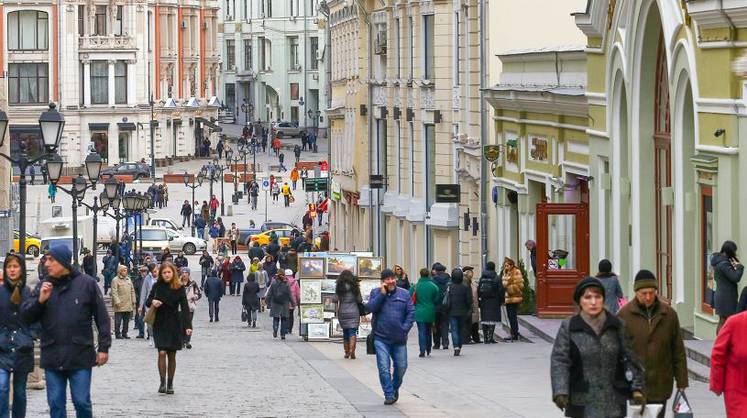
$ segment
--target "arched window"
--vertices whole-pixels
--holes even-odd
[[[12,51],[23,50],[48,50],[48,14],[44,12],[32,10],[23,10],[8,13],[8,49]]]

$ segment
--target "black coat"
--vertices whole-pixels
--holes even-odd
[[[466,316],[471,315],[472,305],[472,292],[470,287],[462,283],[452,283],[448,288],[448,299],[446,308],[450,316]]]
[[[91,276],[94,277],[95,273],[96,265],[96,261],[94,256],[90,254],[89,254],[85,256],[84,256],[82,262],[83,260],[83,269],[86,274]]]
[[[22,373],[30,373],[33,369],[33,340],[38,337],[39,327],[38,323],[30,325],[20,318],[20,305],[13,304],[10,300],[13,290],[8,280],[0,288],[0,369]],[[24,285],[21,291],[22,303],[31,298],[31,291]]]
[[[150,307],[154,298],[162,302],[162,304],[156,311],[155,321],[153,325],[154,346],[159,350],[172,351],[176,351],[181,349],[186,335],[185,330],[192,328],[189,312],[189,307],[186,295],[186,291],[184,287],[173,289],[165,282],[159,281],[154,284],[150,294],[146,302],[146,307]]]
[[[720,316],[727,317],[737,313],[738,284],[744,271],[744,267],[740,265],[735,269],[731,264],[727,256],[721,253],[714,253],[711,259],[711,264],[714,269],[714,276],[716,284],[715,301],[715,307],[716,313]]]
[[[250,261],[254,259],[254,258],[258,258],[261,262],[265,256],[265,254],[264,250],[260,247],[251,247],[248,252],[248,255],[250,259]]]
[[[442,301],[444,297],[448,288],[451,283],[451,277],[447,273],[443,272],[439,272],[437,275],[433,276],[432,281],[439,289],[441,299]],[[436,305],[436,312],[441,313],[445,313],[447,309],[443,304]]]
[[[249,280],[244,286],[242,300],[242,304],[246,309],[251,310],[258,310],[260,307],[260,303],[258,294],[260,290],[260,288],[257,282],[253,280]]]
[[[224,282],[220,280],[217,276],[213,275],[206,279],[204,286],[204,292],[209,301],[213,301],[221,299],[225,292],[225,286]]]
[[[240,283],[244,281],[243,273],[246,269],[246,267],[242,260],[237,261],[233,261],[230,266],[231,276],[231,283]]]
[[[52,282],[54,286],[49,299],[43,304],[38,301],[39,291],[44,281],[40,282],[32,293],[31,297],[23,302],[21,310],[22,319],[29,323],[41,321],[41,367],[45,369],[65,370],[91,369],[96,363],[96,351],[107,353],[111,345],[111,331],[109,314],[100,289],[93,278],[74,269],[70,274]],[[98,349],[94,346],[93,327],[94,320],[98,331]]]
[[[177,268],[188,267],[188,263],[189,265],[187,258],[183,256],[178,256],[174,259],[174,263]]]
[[[504,302],[505,292],[502,284],[502,280],[498,278],[496,272],[485,270],[478,283],[478,301],[480,309],[481,321],[496,322],[501,322],[501,306]]]

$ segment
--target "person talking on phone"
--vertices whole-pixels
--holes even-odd
[[[719,253],[714,253],[711,258],[711,265],[714,271],[714,278],[716,283],[715,302],[715,308],[716,312],[719,317],[719,322],[717,328],[717,335],[729,317],[737,312],[738,297],[737,288],[744,271],[744,267],[737,257],[737,245],[732,241],[725,241],[722,245],[721,249]]]
[[[51,418],[66,418],[66,393],[68,383],[77,418],[93,417],[90,391],[93,366],[102,366],[107,363],[111,339],[110,319],[101,291],[94,278],[82,273],[71,264],[72,252],[65,246],[50,247],[45,265],[49,276],[40,282],[32,293],[32,297],[22,303],[21,316],[27,323],[41,322],[41,357],[40,366],[44,369],[47,386],[47,397]],[[98,330],[98,344],[94,346],[93,322]]]

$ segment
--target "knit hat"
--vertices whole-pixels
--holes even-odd
[[[598,267],[598,272],[601,273],[611,273],[612,269],[612,265],[610,261],[606,259],[604,259],[599,262]]]
[[[385,268],[381,273],[381,280],[392,277],[396,277],[394,271],[388,268]]]
[[[184,273],[191,274],[191,271],[189,267],[183,267],[180,269],[180,273],[182,274]]]
[[[579,304],[582,296],[587,288],[594,287],[598,288],[603,297],[605,297],[605,291],[602,282],[598,279],[593,277],[587,276],[587,277],[578,282],[574,291],[573,299],[576,304]]]
[[[434,270],[438,272],[444,272],[446,271],[446,267],[439,262],[437,262],[433,264],[431,270]]]
[[[463,281],[463,272],[462,270],[458,268],[454,268],[451,273],[451,279],[453,283],[457,284],[461,284]]]
[[[634,290],[637,291],[641,289],[648,288],[653,288],[658,289],[658,282],[655,276],[651,271],[643,269],[638,272],[635,277],[634,282]]]
[[[70,250],[64,245],[58,245],[50,247],[49,252],[49,256],[60,264],[69,271],[75,270],[71,264],[72,254]]]
[[[284,272],[286,276],[293,276],[293,271],[290,269],[285,269],[285,272]]]

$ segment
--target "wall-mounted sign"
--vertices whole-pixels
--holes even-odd
[[[531,140],[530,156],[532,160],[541,161],[546,161],[548,157],[548,142],[546,139],[535,137],[534,136]]]
[[[435,203],[459,203],[461,194],[460,193],[460,184],[435,184]]]
[[[500,156],[500,146],[496,145],[487,145],[483,147],[483,152],[484,156],[487,161],[492,162],[496,161]]]
[[[369,187],[372,189],[380,189],[384,188],[384,176],[382,175],[377,174],[374,174],[370,175],[369,183]]]

